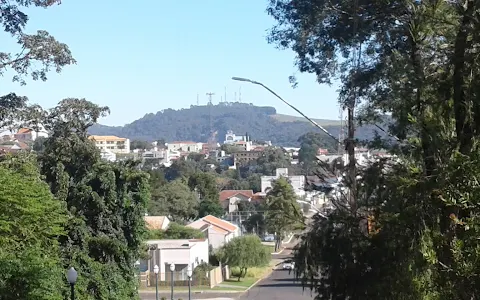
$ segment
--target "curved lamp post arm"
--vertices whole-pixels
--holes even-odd
[[[338,143],[340,143],[340,141],[336,137],[331,134],[323,127],[307,116],[295,107],[285,100],[272,90],[262,83],[257,81],[251,80],[246,78],[236,77],[232,77],[232,80],[251,83],[251,84],[255,84],[261,86],[272,94],[298,113],[310,122],[316,127],[320,129],[321,130]]]

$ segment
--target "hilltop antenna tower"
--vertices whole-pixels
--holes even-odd
[[[239,87],[239,102],[241,103],[242,102],[241,93],[241,87]]]
[[[199,95],[197,92],[197,103],[196,101],[198,107],[199,105]]]
[[[227,89],[228,88],[224,87],[224,102],[227,102]]]
[[[206,94],[208,97],[208,105],[213,105],[212,102],[212,96],[216,94],[214,93],[208,92],[210,93],[206,93]]]
[[[212,136],[214,132],[213,127],[212,110],[213,105],[212,102],[212,96],[215,95],[214,93],[210,92],[205,94],[208,96],[209,102],[208,100],[209,112],[209,122],[210,132],[209,137],[211,137]]]

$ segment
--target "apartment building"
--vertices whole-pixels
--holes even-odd
[[[107,150],[113,153],[130,153],[130,140],[126,138],[122,138],[115,136],[105,136],[91,135],[93,136],[89,136],[89,139],[94,141],[97,148],[101,150]]]

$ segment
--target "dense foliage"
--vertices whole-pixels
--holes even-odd
[[[29,299],[43,299],[47,300],[62,299],[62,291],[64,287],[63,272],[58,239],[65,235],[64,225],[67,220],[65,207],[61,203],[54,199],[46,183],[42,181],[34,156],[28,155],[22,155],[18,157],[12,156],[2,157],[0,164],[0,186],[2,191],[0,197],[0,299],[4,300]]]
[[[315,74],[320,83],[328,83],[340,77],[341,85],[340,102],[349,104],[354,96],[357,101],[359,117],[363,122],[377,122],[379,112],[392,114],[393,122],[387,130],[401,142],[390,150],[398,156],[393,161],[379,161],[358,173],[363,178],[355,192],[356,210],[341,199],[334,200],[338,208],[327,219],[317,216],[296,253],[299,277],[316,291],[318,299],[477,299],[480,291],[478,232],[480,211],[478,207],[479,185],[478,180],[480,123],[479,78],[479,62],[477,51],[479,45],[480,3],[476,1],[365,1],[343,0],[328,1],[316,0],[272,0],[267,11],[278,21],[270,35],[270,41],[282,47],[293,49],[297,55],[296,63],[301,71]]]
[[[226,105],[222,103],[214,106],[193,106],[188,109],[175,110],[167,109],[155,114],[148,114],[142,118],[122,127],[112,127],[100,125],[93,126],[90,132],[94,134],[123,136],[134,140],[145,140],[152,141],[164,138],[167,142],[178,141],[190,141],[207,142],[211,131],[209,117],[211,110],[214,130],[218,132],[217,139],[221,144],[224,140],[226,132],[231,129],[238,135],[249,134],[253,140],[272,141],[275,145],[288,146],[298,145],[298,137],[315,129],[310,123],[297,121],[293,122],[281,122],[274,119],[275,109],[271,107],[257,107],[249,104],[239,103],[230,103]],[[364,139],[373,137],[371,126],[358,129],[357,133],[359,137]],[[339,132],[339,126],[325,126],[331,133],[337,136]],[[328,137],[324,134],[325,140],[329,141]]]
[[[66,226],[67,236],[60,238],[64,267],[74,266],[81,275],[76,285],[78,293],[85,299],[133,299],[137,297],[134,263],[139,257],[145,230],[145,224],[143,218],[149,194],[148,176],[137,169],[134,162],[109,163],[101,160],[99,151],[88,138],[87,129],[109,110],[82,99],[65,99],[56,107],[50,111],[44,125],[51,132],[51,136],[45,141],[45,148],[39,157],[41,171],[57,200],[65,204],[70,217]]]

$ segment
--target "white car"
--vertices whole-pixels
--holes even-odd
[[[283,270],[293,270],[294,266],[294,262],[287,262],[283,263]]]

